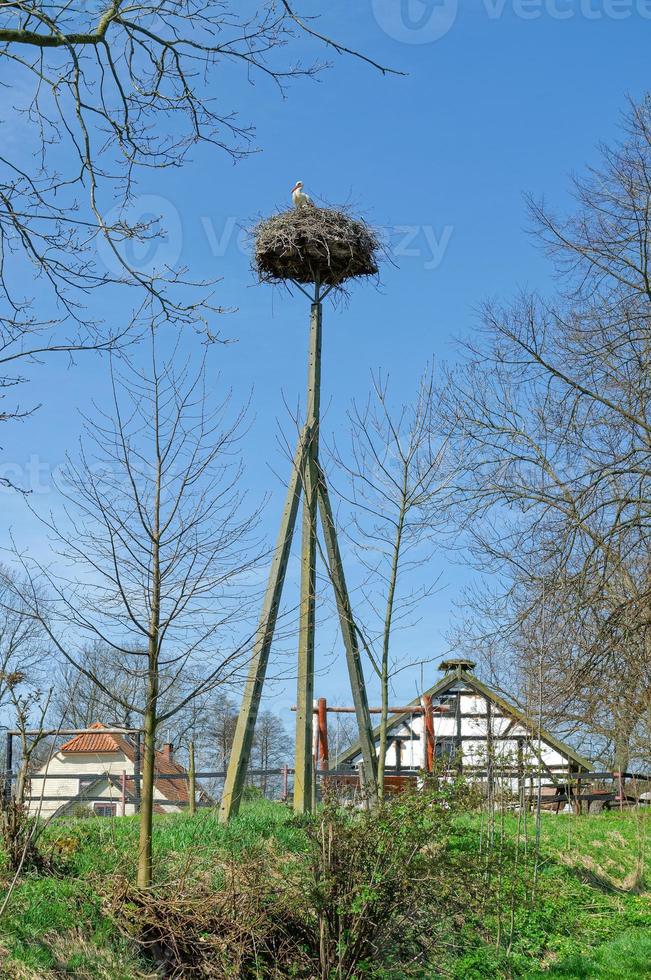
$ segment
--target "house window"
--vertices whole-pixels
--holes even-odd
[[[435,757],[438,759],[448,759],[453,757],[456,752],[456,744],[455,739],[447,738],[436,739],[435,748]]]
[[[97,817],[112,817],[116,815],[116,803],[102,803],[96,802],[94,805],[94,811]]]
[[[450,694],[442,695],[438,700],[438,704],[455,710],[457,705],[458,698],[458,694]]]

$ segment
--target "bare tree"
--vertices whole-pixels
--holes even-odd
[[[435,546],[436,533],[442,526],[440,511],[450,479],[445,440],[433,436],[435,397],[433,370],[427,369],[420,379],[414,401],[393,408],[389,394],[387,380],[377,376],[370,397],[362,407],[355,405],[349,414],[351,442],[348,452],[335,451],[336,464],[348,483],[342,494],[351,509],[351,519],[347,531],[365,575],[356,604],[356,624],[371,664],[379,679],[381,699],[380,736],[378,763],[380,797],[384,790],[390,679],[397,666],[393,649],[393,635],[398,624],[405,625],[415,613],[417,608],[436,588],[436,580],[414,587],[409,582],[410,573],[425,568]]]
[[[144,317],[200,324],[216,312],[210,283],[193,283],[183,267],[162,261],[155,269],[129,259],[133,245],[147,247],[168,233],[159,215],[131,216],[139,179],[155,170],[185,166],[192,149],[201,144],[239,159],[253,149],[253,126],[237,119],[226,80],[229,70],[241,69],[243,80],[268,80],[282,92],[291,80],[315,75],[323,66],[318,60],[302,65],[299,54],[300,40],[307,38],[326,49],[371,61],[315,30],[314,22],[301,19],[286,0],[261,0],[259,6],[220,0],[167,0],[148,2],[66,0],[45,4],[32,0],[0,3],[0,58],[5,66],[3,91],[12,99],[12,126],[22,125],[16,151],[7,143],[0,159],[0,388],[9,389],[22,379],[8,373],[18,359],[34,359],[49,351],[112,346],[124,331],[111,325],[106,332],[94,297],[101,290],[133,292],[132,317],[139,325]],[[27,281],[39,283],[38,303],[17,284]],[[12,406],[3,416],[21,414],[20,406]]]
[[[65,659],[56,675],[51,704],[52,713],[66,727],[83,729],[99,721],[129,728],[133,726],[133,716],[128,704],[141,703],[144,699],[144,679],[140,672],[133,673],[130,669],[130,658],[121,656],[109,645],[96,640],[78,652],[74,665]]]
[[[43,660],[45,634],[20,599],[21,587],[14,584],[14,577],[8,567],[0,566],[0,711],[13,703],[17,690],[25,684],[38,684]]]
[[[486,304],[480,335],[466,343],[466,362],[452,373],[444,398],[443,425],[457,451],[463,451],[467,466],[456,490],[462,522],[479,568],[502,581],[500,629],[519,628],[539,609],[543,592],[556,620],[569,635],[559,636],[561,656],[549,651],[549,669],[555,677],[564,657],[571,670],[562,684],[584,705],[589,677],[593,703],[610,701],[612,722],[616,686],[638,692],[642,712],[646,703],[644,674],[639,672],[641,651],[647,663],[651,655],[651,580],[648,556],[651,507],[651,430],[649,373],[651,346],[651,283],[649,275],[651,160],[651,100],[647,96],[639,105],[630,105],[619,144],[602,148],[603,164],[575,182],[576,212],[565,220],[556,218],[543,203],[530,201],[534,231],[553,259],[560,285],[553,300],[533,294],[520,295],[511,305]],[[621,762],[627,754],[623,729],[615,755]],[[635,715],[627,710],[627,726]]]
[[[505,590],[496,592],[485,586],[466,591],[463,604],[464,617],[453,633],[452,642],[481,660],[483,669],[497,689],[502,689],[532,719],[540,719],[540,724],[560,733],[585,755],[609,769],[624,771],[634,762],[647,769],[651,734],[648,724],[651,695],[651,665],[646,656],[643,636],[635,622],[613,621],[606,596],[597,609],[593,597],[576,594],[577,583],[540,580],[532,574],[522,574]]]
[[[257,515],[244,513],[237,448],[242,412],[229,419],[229,396],[210,409],[205,390],[205,363],[193,374],[188,363],[177,367],[178,349],[174,347],[165,359],[158,352],[160,341],[152,328],[149,366],[140,370],[134,364],[113,375],[113,409],[88,421],[78,460],[69,462],[63,496],[66,502],[66,521],[45,521],[58,543],[59,566],[37,568],[22,560],[31,583],[22,597],[63,658],[124,709],[143,719],[144,739],[138,882],[145,887],[152,878],[152,818],[156,734],[159,728],[189,703],[236,673],[246,648],[246,617],[250,587],[247,576],[253,562],[250,537]],[[118,691],[80,654],[92,642],[101,642],[133,680]],[[47,583],[47,599],[40,599],[39,580]]]
[[[19,806],[24,805],[26,792],[29,786],[30,773],[40,765],[48,751],[51,741],[45,723],[46,716],[49,708],[52,690],[45,691],[37,688],[30,688],[19,682],[12,685],[10,689],[10,698],[14,713],[13,722],[20,742],[20,759],[14,789],[14,799]]]
[[[292,740],[289,735],[282,719],[272,711],[268,709],[259,713],[256,723],[254,740],[251,754],[252,766],[265,770],[278,767],[286,762],[292,749]],[[266,797],[271,787],[277,787],[281,784],[279,778],[274,778],[263,772],[259,777],[258,784],[262,792]]]

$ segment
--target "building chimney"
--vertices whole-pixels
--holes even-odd
[[[173,756],[174,748],[172,742],[167,742],[162,745],[161,754],[164,760],[168,762],[173,762]]]

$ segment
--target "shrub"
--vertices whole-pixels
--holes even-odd
[[[49,869],[49,863],[39,850],[37,846],[38,828],[38,820],[28,815],[27,807],[12,797],[4,806],[0,814],[0,837],[2,841],[2,846],[9,870],[13,873],[20,871],[45,871]]]
[[[401,977],[420,975],[441,941],[448,939],[450,930],[462,929],[480,895],[485,895],[485,867],[476,861],[474,867],[457,835],[452,816],[467,804],[467,792],[460,783],[438,786],[438,790],[393,798],[371,811],[350,811],[329,800],[316,817],[297,820],[306,832],[307,849],[292,855],[280,854],[272,845],[224,858],[218,868],[218,887],[212,874],[185,878],[184,884],[141,891],[123,879],[115,880],[109,906],[115,920],[171,977],[249,978],[300,977],[306,978]]]

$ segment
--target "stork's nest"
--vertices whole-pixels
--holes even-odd
[[[346,280],[377,275],[380,243],[377,233],[363,220],[352,218],[342,211],[307,205],[278,213],[261,221],[253,230],[255,263],[260,281],[278,284],[290,280],[303,284],[316,283],[340,288]]]

